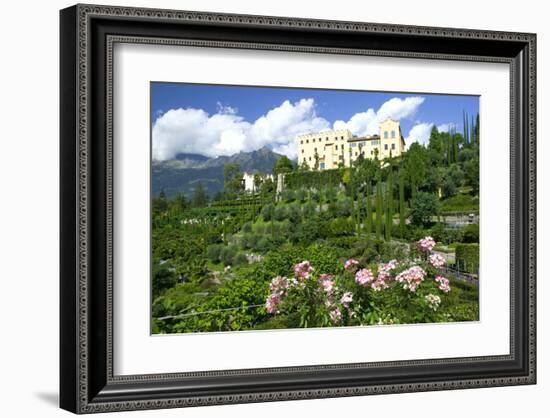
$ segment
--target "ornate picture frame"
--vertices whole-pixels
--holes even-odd
[[[60,102],[61,163],[60,392],[60,407],[75,413],[86,413],[347,396],[531,384],[536,383],[536,264],[536,178],[536,34],[334,21],[88,5],[77,5],[60,11],[61,81]],[[115,375],[113,371],[113,284],[114,278],[113,233],[113,163],[113,47],[118,43],[207,47],[243,49],[442,60],[505,63],[510,67],[510,353],[506,355],[371,362],[267,368],[164,373],[140,375]]]

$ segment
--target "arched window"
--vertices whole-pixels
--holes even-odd
[[[395,138],[395,132],[393,129],[391,132],[391,138]]]
[[[387,139],[388,137],[388,131],[384,131],[384,139]]]

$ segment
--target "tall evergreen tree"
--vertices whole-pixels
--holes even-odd
[[[202,184],[203,183],[199,181],[196,188],[195,187],[193,198],[193,202],[194,206],[198,207],[202,207],[206,205],[208,201],[208,197],[206,192]]]
[[[393,217],[393,176],[391,170],[388,175],[386,191],[386,203],[385,228],[385,237],[386,241],[390,241],[391,237]]]
[[[371,181],[367,182],[366,191],[366,225],[367,239],[371,239],[370,238],[372,231],[372,204],[370,194],[370,182]]]
[[[382,188],[381,181],[382,180],[378,179],[376,187],[376,236],[377,240],[380,238],[382,231],[383,204],[382,199]]]
[[[402,239],[404,237],[405,217],[405,201],[404,180],[404,176],[400,172],[399,179],[399,215],[400,233]]]

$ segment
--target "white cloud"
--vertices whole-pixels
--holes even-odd
[[[410,129],[409,133],[405,139],[407,149],[412,143],[417,142],[424,145],[428,143],[430,137],[431,131],[435,124],[433,123],[420,122],[416,122],[414,126]],[[451,122],[438,125],[436,127],[439,132],[449,132],[452,128],[456,129],[456,124]]]
[[[416,123],[410,130],[408,135],[405,139],[407,149],[412,143],[417,142],[420,144],[426,144],[429,139],[431,131],[434,125],[433,123]]]
[[[354,114],[347,122],[340,120],[335,121],[333,125],[333,129],[349,129],[355,135],[361,136],[377,134],[379,131],[379,124],[383,121],[389,118],[397,120],[412,118],[416,113],[419,107],[425,100],[423,97],[415,96],[403,99],[399,98],[393,98],[383,103],[377,111],[371,108],[364,112]]]
[[[313,99],[302,99],[297,102],[284,101],[280,106],[272,109],[253,123],[246,121],[237,114],[237,109],[217,103],[218,114],[210,115],[201,109],[188,108],[173,109],[168,111],[154,121],[152,134],[153,138],[153,159],[158,160],[164,160],[173,158],[179,153],[195,153],[213,157],[221,155],[230,155],[243,151],[253,151],[269,144],[274,151],[284,153],[290,157],[295,159],[297,151],[294,141],[295,136],[301,133],[326,130],[331,127],[328,121],[316,115],[315,108],[315,103]]]
[[[439,132],[449,132],[454,129],[456,131],[457,126],[455,123],[449,122],[451,123],[446,123],[439,125],[437,125],[437,128]]]

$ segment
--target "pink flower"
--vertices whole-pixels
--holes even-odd
[[[274,278],[273,278],[270,284],[270,290],[274,293],[284,293],[289,286],[290,285],[288,280],[286,277],[278,276]]]
[[[444,257],[441,255],[437,253],[433,253],[435,254],[431,254],[428,258],[429,261],[434,267],[439,268],[444,266],[446,261]]]
[[[353,269],[359,264],[357,260],[350,258],[345,262],[344,267],[346,270],[350,270]]]
[[[434,247],[436,243],[432,237],[431,236],[427,236],[417,241],[417,245],[420,251],[428,253],[431,252]]]
[[[334,308],[336,309],[331,310],[329,314],[330,319],[333,324],[337,324],[341,322],[342,320],[342,314],[339,308]]]
[[[392,260],[385,264],[380,264],[378,268],[378,274],[377,278],[371,285],[372,289],[376,291],[380,291],[380,290],[388,288],[389,286],[387,283],[387,281],[391,280],[391,272],[397,265],[396,260]]]
[[[435,279],[435,281],[439,283],[439,289],[445,293],[446,293],[450,292],[451,288],[450,289],[450,284],[448,279],[442,276],[436,276]]]
[[[366,286],[374,280],[374,277],[372,271],[368,269],[364,268],[356,272],[355,277],[355,282],[358,284],[362,286]]]
[[[353,299],[353,295],[352,292],[345,292],[342,297],[341,296],[340,302],[345,308],[349,308],[349,304],[351,303]]]
[[[313,272],[313,268],[310,263],[309,261],[302,261],[302,262],[295,265],[294,267],[294,271],[296,276],[299,280],[303,280],[309,278],[310,274]]]
[[[320,284],[325,292],[330,295],[333,292],[334,286],[333,276],[328,274],[321,274],[319,278]]]
[[[377,279],[373,282],[371,284],[371,288],[376,291],[380,291],[384,289],[387,289],[389,286],[386,281],[386,280],[381,278],[380,275],[379,275]]]
[[[273,314],[278,313],[278,305],[280,304],[282,297],[280,293],[273,293],[267,298],[265,306],[268,313]]]
[[[426,273],[421,267],[417,266],[413,266],[408,269],[403,271],[396,276],[395,280],[400,283],[403,283],[403,288],[408,289],[412,292],[415,292],[418,285],[425,279]]]

